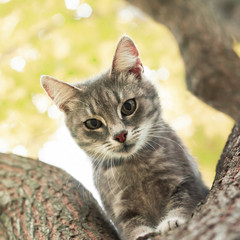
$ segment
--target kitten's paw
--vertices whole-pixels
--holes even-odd
[[[157,232],[164,233],[173,229],[185,223],[186,221],[186,219],[181,217],[170,217],[165,219],[158,225],[158,226],[156,230]]]
[[[154,229],[147,226],[139,226],[135,228],[128,237],[127,239],[130,240],[139,240],[148,239],[145,237],[149,235],[147,234],[150,234],[156,231]]]
[[[153,233],[149,233],[143,236],[137,238],[136,240],[147,240],[152,239],[157,236],[159,236],[159,233],[155,232],[151,232]]]

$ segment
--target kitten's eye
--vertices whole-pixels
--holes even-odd
[[[100,128],[102,126],[102,122],[96,119],[90,119],[84,122],[84,123],[87,128],[92,130]]]
[[[135,111],[136,107],[136,101],[134,99],[130,99],[128,100],[124,103],[122,107],[121,112],[123,115],[128,116],[130,115]]]

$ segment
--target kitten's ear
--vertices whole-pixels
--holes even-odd
[[[139,80],[142,76],[143,70],[143,66],[140,59],[138,50],[137,49],[132,39],[126,35],[124,35],[119,41],[117,45],[112,64],[112,73],[129,72],[135,74]]]
[[[40,79],[41,85],[49,97],[50,97],[60,110],[64,111],[65,113],[69,111],[69,101],[73,96],[77,94],[78,91],[79,90],[69,84],[58,80],[50,76],[44,75],[42,75]]]

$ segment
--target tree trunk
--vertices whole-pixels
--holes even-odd
[[[187,85],[189,90],[195,95],[211,106],[229,115],[236,120],[240,120],[240,60],[232,48],[232,39],[224,27],[219,20],[212,6],[213,2],[206,0],[142,0],[126,0],[135,5],[150,15],[157,21],[167,26],[176,38],[185,64]]]
[[[35,240],[53,239],[60,240],[71,239],[94,240],[113,240],[118,239],[117,235],[112,226],[105,218],[103,213],[95,200],[92,196],[81,184],[68,174],[62,170],[39,161],[10,154],[0,154],[0,239],[5,240],[20,239],[24,240],[37,239]]]
[[[97,203],[89,192],[78,182],[68,174],[62,170],[39,161],[17,156],[12,154],[0,154],[0,209],[1,213],[0,218],[0,239],[21,239],[25,240],[32,239],[70,239],[93,240],[97,239],[107,240],[113,239],[117,240],[118,238],[111,224],[105,220],[104,214],[100,209]],[[234,128],[228,140],[218,164],[216,177],[213,186],[205,203],[199,204],[190,221],[186,224],[167,234],[167,236],[159,236],[155,233],[140,239],[155,240],[215,240],[236,240],[240,239],[240,130],[240,122]]]
[[[214,9],[219,18],[222,22],[224,26],[229,34],[230,35],[234,37],[239,41],[240,41],[240,1],[238,0],[213,0],[211,1]]]

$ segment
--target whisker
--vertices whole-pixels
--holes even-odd
[[[171,139],[166,137],[158,136],[158,138],[165,139],[174,143],[175,144],[182,150],[184,154],[188,155],[187,151],[178,143],[175,141]]]
[[[114,192],[112,190],[111,186],[109,182],[109,179],[108,175],[109,171],[107,170],[107,179],[108,186],[112,195],[113,195],[113,198],[115,196]],[[108,169],[109,169],[108,165],[109,161],[109,158],[107,161],[107,169]],[[111,166],[109,167],[111,168]],[[111,170],[112,170],[113,169],[111,169]]]
[[[120,186],[119,185],[118,181],[116,180],[115,175],[113,171],[114,163],[114,161],[112,161],[113,160],[111,157],[111,170],[112,172],[113,178],[119,189],[120,190],[122,190]],[[115,198],[115,195],[114,196]]]
[[[148,142],[146,142],[147,145],[151,147],[155,152],[156,150],[153,145]]]

